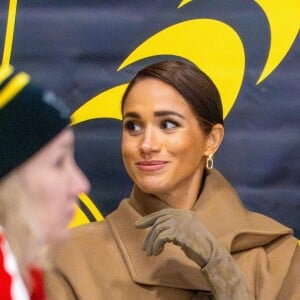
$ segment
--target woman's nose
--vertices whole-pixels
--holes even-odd
[[[143,136],[142,137],[141,146],[140,144],[140,149],[142,153],[149,153],[157,151],[159,151],[160,146],[159,143],[159,138],[153,129],[146,129]]]
[[[76,163],[73,177],[73,183],[72,181],[73,190],[74,194],[78,195],[82,193],[89,193],[90,189],[90,183],[87,177],[86,176],[77,164]]]

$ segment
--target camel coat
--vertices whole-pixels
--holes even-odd
[[[162,254],[154,257],[147,257],[141,248],[149,229],[135,229],[134,224],[137,219],[164,207],[162,202],[143,193],[135,186],[129,199],[124,199],[116,210],[103,221],[81,226],[72,230],[72,235],[68,242],[53,250],[54,267],[52,271],[46,274],[46,286],[50,300],[78,299],[82,300],[123,299],[137,300],[170,299],[212,299],[209,286],[205,280],[201,270],[194,262],[187,258],[180,248],[172,244],[167,244]],[[192,210],[198,215],[201,221],[223,246],[230,251],[246,280],[251,298],[259,300],[300,300],[300,248],[290,229],[265,216],[248,211],[242,204],[237,194],[219,172],[212,170],[205,180],[204,187],[197,201]]]

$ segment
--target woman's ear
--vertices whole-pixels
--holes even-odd
[[[207,137],[206,150],[204,154],[207,156],[211,154],[214,154],[218,149],[223,139],[224,135],[224,128],[222,124],[214,124],[210,132]]]

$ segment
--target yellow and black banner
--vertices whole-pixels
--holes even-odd
[[[2,49],[2,66],[13,64],[18,69],[24,69],[46,86],[52,88],[63,98],[73,111],[73,125],[76,136],[76,158],[91,181],[92,189],[90,195],[80,195],[80,206],[71,226],[102,219],[117,206],[121,199],[129,195],[132,184],[124,169],[120,152],[121,117],[120,110],[120,98],[126,86],[137,70],[150,63],[170,57],[183,57],[195,63],[211,77],[219,89],[223,101],[225,121],[225,140],[217,155],[215,165],[235,187],[248,208],[266,214],[295,229],[296,236],[300,237],[300,42],[299,34],[300,22],[300,0],[247,0],[214,0],[206,1],[192,0],[116,1],[40,0],[2,0],[0,4],[0,45]]]

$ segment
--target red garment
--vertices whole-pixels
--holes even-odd
[[[46,300],[46,297],[44,288],[43,273],[38,269],[32,269],[31,272],[32,279],[33,285],[33,292],[31,296],[31,300]]]
[[[30,273],[32,278],[33,290],[31,295],[29,295],[28,291],[20,274],[15,257],[11,251],[7,241],[6,240],[2,229],[0,226],[0,300],[46,300],[44,288],[43,278],[41,270],[36,269],[32,269]]]
[[[12,282],[11,276],[8,273],[5,269],[4,266],[4,257],[2,251],[2,245],[4,241],[3,238],[3,237],[0,233],[0,245],[1,249],[0,254],[0,293],[1,299],[5,300],[6,299],[10,299],[10,289]]]

